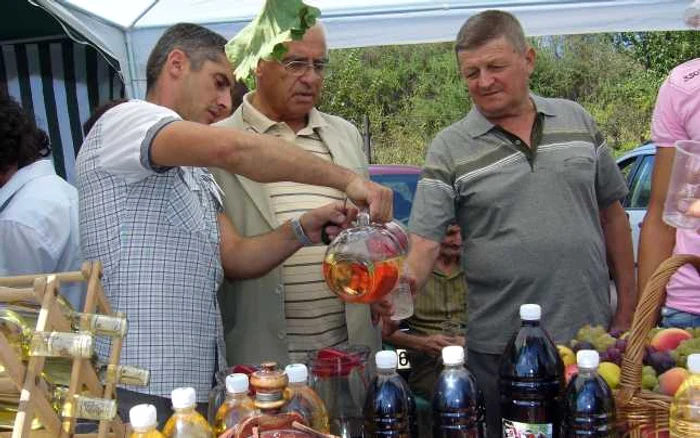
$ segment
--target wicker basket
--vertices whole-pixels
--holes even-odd
[[[622,364],[620,387],[616,393],[616,412],[619,423],[628,436],[632,438],[667,436],[669,428],[669,409],[672,399],[671,397],[641,389],[642,364],[648,333],[656,325],[666,294],[666,286],[670,277],[683,265],[690,264],[700,269],[700,257],[692,255],[675,255],[662,263],[649,280],[639,299]]]

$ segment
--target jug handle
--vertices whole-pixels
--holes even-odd
[[[357,217],[357,225],[360,226],[369,226],[370,224],[370,217],[368,209],[363,207],[364,208],[360,208]]]

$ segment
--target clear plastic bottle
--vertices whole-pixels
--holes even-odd
[[[466,437],[485,438],[484,399],[471,372],[464,367],[465,355],[463,346],[449,346],[442,349],[442,359],[445,367],[437,379],[432,403],[433,419],[433,438],[439,438]]]
[[[131,408],[129,412],[129,418],[132,429],[133,430],[129,438],[163,438],[163,436],[157,429],[157,414],[156,409],[153,405],[147,404],[140,404]]]
[[[248,396],[249,384],[249,380],[247,375],[242,373],[235,373],[226,376],[225,383],[227,392],[225,401],[219,408],[215,416],[214,427],[214,431],[217,436],[240,423],[244,419],[254,415],[255,409],[253,400]]]
[[[599,353],[594,350],[579,350],[577,354],[578,373],[567,386],[564,396],[564,420],[566,436],[572,438],[582,437],[601,438],[611,438],[616,436],[614,417],[614,401],[612,392],[606,382],[598,375],[597,370],[599,363]]]
[[[700,354],[690,354],[687,359],[687,364],[690,374],[681,385],[676,392],[670,407],[670,436],[674,438],[679,438],[700,437]]]
[[[407,383],[396,371],[398,360],[397,354],[393,351],[379,351],[375,356],[377,371],[377,375],[370,384],[365,403],[364,411],[366,436],[371,438],[380,437],[392,437],[409,438],[411,434],[410,426],[411,422],[410,401],[410,390]]]
[[[285,396],[288,401],[283,409],[284,412],[297,412],[305,418],[309,426],[320,432],[327,433],[330,431],[328,414],[325,405],[315,391],[308,386],[308,370],[305,364],[296,363],[288,365],[285,370],[289,380]]]
[[[196,393],[194,388],[188,387],[183,388],[176,388],[171,393],[173,408],[175,412],[168,420],[163,429],[163,434],[165,438],[214,438],[213,430],[202,415],[197,412],[196,407]]]
[[[541,307],[535,304],[525,304],[520,307],[521,327],[512,337],[504,352],[499,365],[499,380],[501,427],[503,437],[522,436],[529,434],[543,438],[557,438],[561,436],[561,416],[562,412],[561,399],[564,388],[564,367],[555,345],[547,333],[540,325]]]

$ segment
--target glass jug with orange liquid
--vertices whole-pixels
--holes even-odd
[[[328,246],[323,264],[323,273],[327,286],[344,301],[355,303],[369,303],[378,301],[394,289],[400,276],[404,259],[409,249],[409,241],[408,234],[400,223],[393,221],[384,224],[370,223],[369,215],[365,210],[358,213],[357,226],[342,231]]]

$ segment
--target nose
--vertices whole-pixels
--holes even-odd
[[[306,84],[310,84],[323,79],[323,75],[316,70],[312,65],[308,65],[306,69],[303,74],[299,78],[299,80]]]
[[[481,89],[487,89],[493,84],[494,80],[493,76],[487,71],[483,71],[479,73],[478,82],[478,87]]]
[[[231,113],[232,109],[232,98],[231,93],[229,89],[225,90],[227,91],[223,91],[218,95],[217,102],[217,106],[227,115]]]

